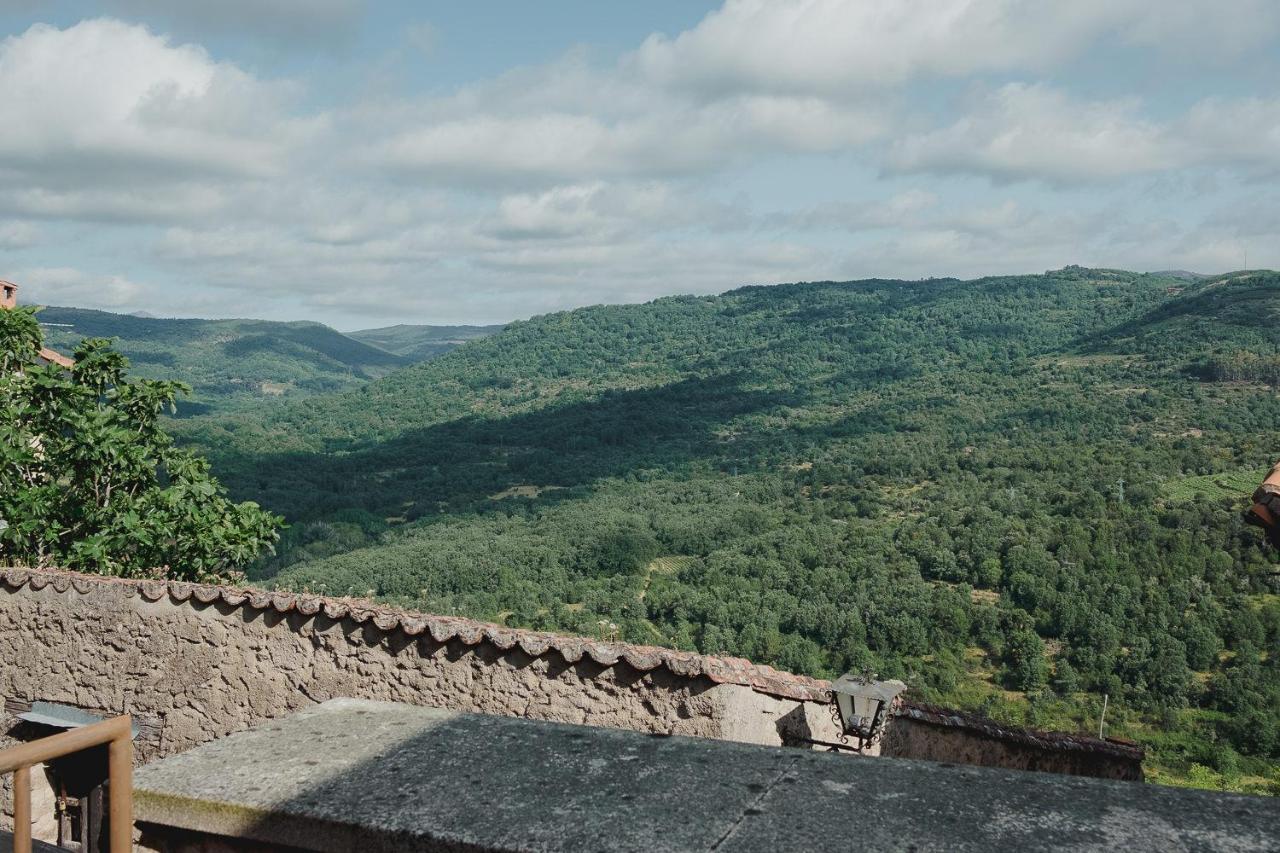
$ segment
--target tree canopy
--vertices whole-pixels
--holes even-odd
[[[282,519],[251,502],[233,503],[210,471],[208,461],[188,450],[177,447],[162,426],[161,417],[188,388],[180,382],[128,379],[128,361],[104,339],[86,339],[77,346],[71,370],[37,364],[43,336],[32,308],[0,309],[0,560],[8,563],[65,568],[124,576],[161,576],[197,580],[217,578],[251,562],[274,545]]]
[[[1120,271],[1070,268],[1042,275],[960,280],[828,282],[745,288],[714,297],[670,297],[643,305],[594,307],[534,318],[353,391],[231,415],[183,420],[180,434],[206,450],[234,494],[260,500],[293,522],[275,556],[252,567],[256,578],[288,587],[378,596],[428,610],[589,634],[603,621],[617,624],[625,640],[737,655],[821,677],[864,668],[908,680],[923,697],[1000,716],[1010,722],[1096,731],[1102,698],[1108,696],[1107,732],[1143,738],[1163,772],[1190,774],[1190,765],[1280,782],[1280,746],[1253,731],[1280,728],[1280,593],[1274,557],[1237,512],[1276,455],[1280,407],[1269,366],[1280,353],[1280,275],[1255,273],[1192,282]]]

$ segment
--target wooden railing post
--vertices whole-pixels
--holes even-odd
[[[32,835],[30,767],[18,767],[14,772],[13,791],[13,808],[14,822],[13,845],[14,853],[31,853],[32,843]]]
[[[133,752],[131,736],[113,739],[108,746],[108,790],[109,848],[112,853],[129,853],[132,847],[133,822],[132,809],[132,770]]]
[[[125,715],[78,728],[0,751],[0,773],[12,772],[14,776],[14,853],[31,853],[31,808],[30,771],[33,766],[80,751],[105,744],[108,748],[109,821],[109,853],[130,853],[132,846],[132,727],[130,717]]]

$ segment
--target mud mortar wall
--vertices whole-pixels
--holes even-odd
[[[137,745],[142,761],[171,754],[330,698],[349,697],[402,702],[460,710],[654,732],[780,744],[788,726],[803,729],[831,725],[822,705],[764,694],[740,684],[717,683],[704,675],[682,676],[661,665],[644,672],[621,660],[606,666],[585,654],[573,662],[554,652],[535,656],[516,644],[505,650],[488,641],[437,640],[427,631],[416,636],[380,627],[375,619],[331,618],[324,610],[311,614],[230,605],[219,598],[204,604],[193,595],[181,602],[166,594],[149,601],[136,584],[93,579],[64,587],[0,584],[0,694],[7,708],[0,734],[13,728],[13,714],[34,700],[60,702],[103,713],[131,712],[143,727]]]
[[[838,740],[826,682],[735,659],[510,629],[464,619],[419,614],[358,602],[190,584],[122,580],[58,572],[0,568],[0,748],[40,734],[16,719],[34,701],[64,703],[104,715],[130,712],[140,730],[134,746],[142,764],[336,697],[383,700],[471,712],[771,745]],[[1141,778],[1141,750],[1077,735],[1014,730],[950,710],[903,702],[889,720],[883,744],[867,752],[911,758],[1119,778]]]

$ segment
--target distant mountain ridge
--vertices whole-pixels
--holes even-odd
[[[399,324],[392,326],[354,331],[347,333],[349,337],[411,360],[415,362],[428,360],[444,353],[466,341],[488,336],[502,330],[505,325],[470,325],[448,326]]]
[[[193,387],[193,397],[178,404],[181,414],[193,414],[249,407],[280,398],[296,398],[357,387],[399,368],[434,358],[471,339],[485,336],[502,327],[470,326],[399,326],[347,335],[321,323],[306,321],[272,321],[245,319],[158,318],[144,311],[125,314],[70,307],[46,306],[38,314],[49,347],[70,354],[84,337],[115,338],[119,350],[129,358],[136,376],[184,380]]]
[[[179,411],[188,414],[239,407],[281,397],[295,397],[355,387],[407,364],[411,361],[352,339],[321,323],[250,320],[165,319],[49,305],[38,313],[48,346],[70,354],[84,337],[114,338],[117,348],[130,359],[135,376],[181,380],[193,386],[193,396],[179,404]]]

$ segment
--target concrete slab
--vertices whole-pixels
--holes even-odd
[[[162,839],[166,827],[320,851],[464,850],[745,851],[857,846],[861,849],[983,849],[1275,850],[1280,847],[1280,801],[1077,778],[838,755],[449,712],[422,707],[354,700],[333,700],[251,731],[237,734],[142,768],[135,775],[135,813],[150,835]]]
[[[817,850],[832,846],[840,839],[857,839],[857,847],[868,850],[961,851],[1017,850],[1238,851],[1280,850],[1280,799],[1232,795],[1057,774],[1012,771],[899,759],[843,760],[830,754],[801,752],[784,775],[746,813],[738,825],[717,849],[723,851]]]

